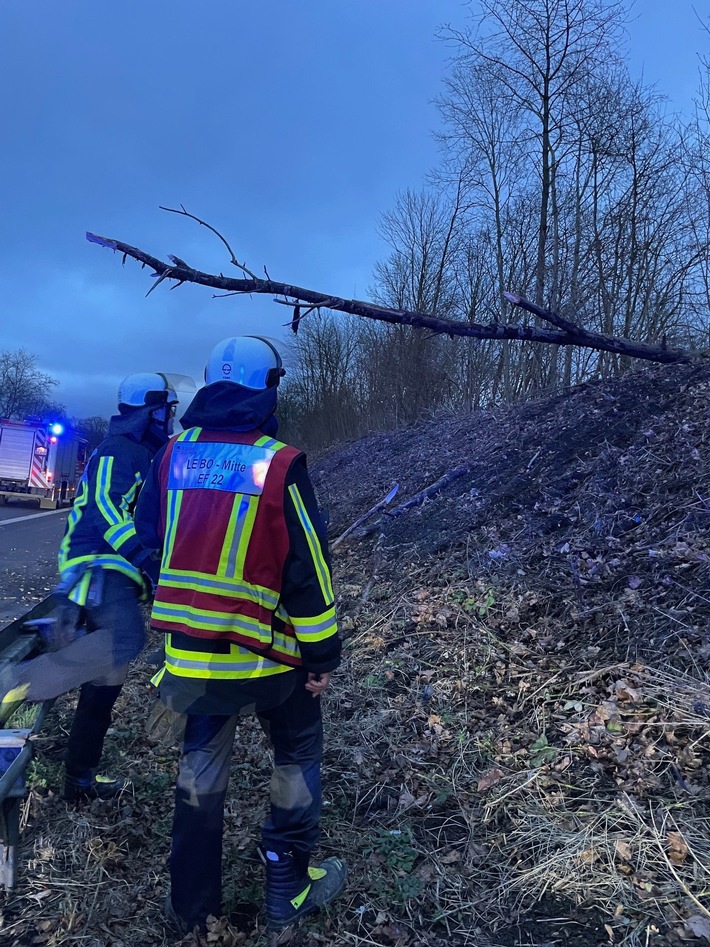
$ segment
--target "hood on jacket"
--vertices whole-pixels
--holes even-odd
[[[197,392],[180,420],[181,425],[185,428],[196,426],[211,429],[242,432],[258,429],[272,437],[276,433],[277,423],[273,415],[277,404],[277,388],[254,391],[228,381],[212,383],[204,387]]]
[[[140,408],[134,408],[110,418],[107,436],[127,436],[142,444],[154,453],[169,439],[169,435],[162,429],[162,425],[152,418],[151,413],[155,410],[155,406],[147,406]]]
[[[154,410],[154,406],[147,406],[142,408],[134,408],[121,414],[115,415],[110,418],[108,431],[109,436],[119,435],[130,436],[140,442],[147,428],[151,422],[150,412]]]

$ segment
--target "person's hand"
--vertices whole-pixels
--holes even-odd
[[[55,592],[53,597],[56,604],[50,617],[26,623],[29,627],[35,628],[39,633],[47,650],[52,651],[60,650],[73,642],[77,637],[81,614],[80,607],[63,595]]]
[[[314,698],[320,696],[329,686],[330,672],[326,672],[319,674],[308,672],[308,679],[305,688],[311,693]]]
[[[160,560],[151,556],[146,558],[141,562],[140,567],[145,587],[149,597],[153,598],[158,584],[161,564]]]

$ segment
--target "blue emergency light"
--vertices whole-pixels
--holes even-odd
[[[54,435],[58,436],[64,433],[64,426],[60,423],[57,422],[50,425],[50,433]]]

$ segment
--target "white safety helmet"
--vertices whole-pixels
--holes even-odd
[[[157,408],[167,405],[176,405],[178,400],[176,393],[169,384],[165,376],[160,373],[137,373],[130,375],[123,379],[118,390],[118,399],[119,407],[132,408],[151,406]]]
[[[217,382],[228,381],[249,389],[258,391],[276,387],[285,373],[280,355],[274,344],[262,337],[253,336],[228,337],[216,345],[210,355],[205,371],[205,383],[209,385]]]

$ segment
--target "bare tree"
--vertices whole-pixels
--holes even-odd
[[[53,390],[58,384],[57,380],[37,369],[38,357],[22,349],[0,352],[0,418],[22,418],[32,415],[43,415],[49,412],[63,412],[63,406],[51,404],[50,397]]]
[[[83,437],[87,440],[91,449],[95,448],[105,437],[108,430],[109,420],[101,416],[90,416],[82,419],[74,419],[72,425],[78,432]]]
[[[556,199],[555,189],[559,162],[568,145],[568,123],[577,89],[588,77],[598,62],[614,58],[620,28],[625,18],[624,3],[605,0],[511,0],[503,5],[495,0],[480,0],[481,11],[475,31],[458,32],[450,30],[445,35],[459,46],[461,64],[485,62],[496,82],[499,98],[517,118],[520,137],[530,150],[530,174],[539,179],[539,216],[537,230],[537,260],[534,294],[535,305],[559,305],[559,299],[546,297],[546,266],[549,250],[550,211]]]
[[[286,432],[296,442],[310,448],[317,447],[362,434],[360,423],[361,408],[356,377],[359,345],[358,341],[359,325],[353,320],[347,319],[339,323],[326,316],[304,320],[290,346],[290,367],[287,374],[280,399],[279,419]]]
[[[535,264],[530,288],[535,305],[559,309],[562,303],[560,270],[561,242],[560,194],[568,158],[575,153],[576,138],[573,120],[579,90],[600,65],[613,60],[625,14],[624,3],[605,0],[512,0],[504,5],[494,0],[481,0],[473,28],[461,31],[449,28],[440,34],[457,50],[454,64],[440,105],[448,127],[444,138],[459,151],[460,158],[471,171],[470,183],[490,204],[495,221],[499,283],[504,269],[502,229],[506,226],[504,208],[521,190],[536,194],[538,210],[535,225]],[[536,388],[557,378],[557,351],[553,348],[544,355],[537,349],[532,354],[530,383]]]
[[[391,253],[386,261],[376,264],[372,298],[389,308],[421,311],[448,318],[455,315],[456,298],[453,278],[454,260],[460,246],[461,180],[455,183],[451,200],[446,192],[430,190],[407,191],[397,196],[394,208],[381,216],[379,227],[380,233],[390,245]],[[449,398],[453,383],[452,377],[455,354],[445,338],[417,332],[408,326],[372,326],[361,333],[362,356],[360,369],[368,379],[371,405],[381,417],[381,424],[407,423],[431,411],[432,404],[444,405]]]
[[[695,100],[694,114],[683,132],[688,146],[684,155],[683,168],[687,184],[686,200],[692,231],[692,245],[698,257],[686,295],[686,307],[692,307],[694,316],[693,323],[701,323],[705,339],[710,339],[710,251],[710,145],[710,57],[702,55],[699,61],[699,84]],[[710,21],[701,21],[706,37],[710,37]],[[686,320],[686,328],[691,320]]]

